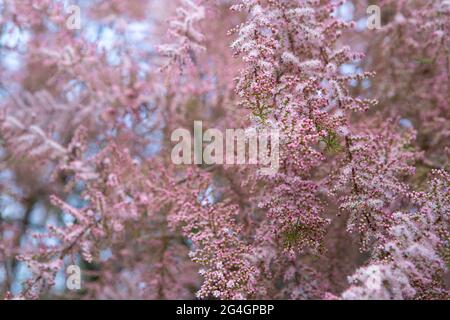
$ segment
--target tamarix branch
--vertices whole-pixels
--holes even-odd
[[[425,300],[449,299],[450,125],[450,0],[153,0],[0,0],[0,299],[24,299],[258,300],[253,302],[181,301],[171,315],[205,317],[225,315],[275,315],[281,310],[275,302],[259,300]]]

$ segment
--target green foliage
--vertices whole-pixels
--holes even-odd
[[[342,150],[342,146],[341,146],[339,137],[336,132],[329,130],[327,130],[327,136],[321,138],[320,141],[322,141],[325,145],[325,151],[331,153],[337,153],[341,151]]]
[[[419,57],[417,58],[416,59],[416,60],[419,64],[426,65],[434,63],[434,60],[432,58],[424,57]]]
[[[293,226],[283,233],[283,243],[286,248],[289,248],[294,246],[304,239],[305,238],[305,234],[309,231],[307,227],[299,223],[298,223]]]
[[[259,120],[262,122],[260,123],[266,123],[266,122],[268,118],[269,112],[266,107],[261,106],[252,110],[252,114]]]

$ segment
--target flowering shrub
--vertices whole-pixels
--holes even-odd
[[[0,296],[5,299],[73,298],[108,299],[448,299],[449,227],[450,83],[450,2],[446,0],[379,0],[381,28],[367,28],[366,1],[310,0],[269,0],[73,1],[81,16],[70,14],[63,0],[0,1],[0,137],[1,141]],[[263,175],[258,164],[176,165],[172,160],[172,132],[180,127],[190,130],[194,121],[202,121],[204,128],[245,128],[279,130],[279,171]],[[82,282],[78,291],[66,285],[68,265],[80,266]],[[72,28],[67,19],[80,19],[80,28]]]

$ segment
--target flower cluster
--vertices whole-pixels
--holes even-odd
[[[339,168],[339,173],[332,180],[334,184],[331,190],[333,194],[338,194],[340,210],[349,213],[348,228],[350,232],[356,231],[362,235],[362,244],[365,249],[375,238],[378,246],[383,242],[385,233],[389,228],[393,219],[391,210],[408,190],[408,185],[404,182],[404,178],[414,173],[415,168],[411,165],[418,156],[412,148],[412,142],[415,137],[415,132],[410,129],[400,130],[397,119],[386,119],[378,128],[359,131],[359,135],[350,135],[345,137],[346,153]]]
[[[378,31],[365,28],[368,1],[314,0],[262,0],[78,1],[83,19],[79,30],[67,28],[67,1],[51,0],[0,1],[0,299],[72,298],[92,299],[448,299],[449,180],[449,9],[449,0],[380,1],[382,26]],[[173,148],[172,133],[179,128],[191,129],[194,121],[202,121],[203,130],[248,128],[279,131],[279,141],[268,139],[269,152],[277,152],[278,170],[268,175],[261,174],[262,160],[275,154],[260,155],[259,164],[174,165],[171,158]],[[67,266],[76,265],[81,269],[81,291],[64,286]]]
[[[169,64],[175,64],[181,69],[185,64],[193,62],[193,53],[197,51],[202,51],[206,48],[201,44],[205,41],[205,37],[203,34],[198,28],[198,24],[205,19],[205,7],[191,0],[181,0],[179,6],[176,11],[176,16],[169,21],[169,30],[168,35],[176,41],[173,43],[158,46],[158,50],[162,55],[170,58]]]
[[[412,200],[416,205],[409,213],[399,212],[393,213],[392,225],[388,230],[388,242],[377,252],[377,256],[372,263],[359,269],[348,279],[353,285],[342,294],[343,299],[410,299],[414,298],[431,299],[445,299],[448,294],[443,288],[442,283],[446,268],[445,262],[442,256],[442,251],[448,249],[449,197],[449,174],[444,171],[436,171],[427,192],[411,193]]]

